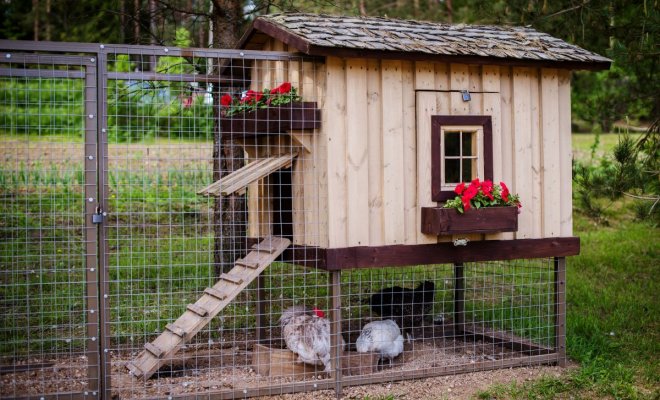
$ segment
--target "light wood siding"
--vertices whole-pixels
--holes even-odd
[[[368,108],[367,73],[367,62],[362,59],[349,59],[346,63],[346,86],[355,95],[346,95],[346,133],[347,157],[346,161],[347,167],[346,174],[348,199],[347,204],[347,228],[348,242],[363,245],[369,245],[369,194],[368,133],[368,121],[366,117]]]
[[[347,235],[347,197],[346,160],[346,145],[347,141],[346,134],[347,97],[346,74],[344,59],[329,56],[326,60],[326,89],[324,106],[322,112],[322,134],[321,138],[327,145],[327,168],[328,210],[328,235],[330,247],[344,247],[357,244],[349,243]]]
[[[560,236],[565,237],[573,235],[572,202],[572,158],[571,129],[571,120],[570,71],[564,70],[558,71],[558,103],[559,121],[558,126],[559,146],[558,150],[560,154],[559,162],[560,176],[560,185],[558,190],[560,193]]]
[[[519,232],[470,236],[471,240],[571,236],[570,74],[562,70],[456,64],[328,57],[324,64],[307,62],[265,63],[269,68],[255,75],[255,83],[278,85],[280,77],[297,82],[304,99],[314,98],[322,111],[321,129],[313,134],[297,132],[296,141],[304,141],[308,150],[294,163],[294,243],[325,247],[376,246],[399,244],[421,244],[453,239],[421,234],[421,207],[438,205],[431,200],[431,115],[491,115],[493,127],[493,171],[495,183],[506,182],[513,193],[520,193],[523,205],[519,218]],[[269,209],[261,201],[250,197],[250,215],[250,231],[266,232],[265,224],[271,219],[263,214]],[[464,102],[459,90],[470,90],[472,101]],[[261,185],[259,195],[267,195],[267,189]],[[287,49],[274,44],[268,48]]]
[[[294,151],[299,153],[292,166],[292,203],[293,243],[317,246],[327,246],[327,192],[325,160],[325,144],[321,143],[320,132],[304,131],[293,131],[290,137],[286,134],[261,138],[257,141],[248,139],[244,144],[248,159]],[[258,90],[275,87],[286,81],[291,82],[305,101],[318,101],[320,109],[325,87],[325,68],[323,63],[307,61],[303,62],[295,59],[291,61],[255,61],[251,85],[251,89]],[[272,212],[274,199],[272,195],[272,180],[268,177],[248,187],[248,237],[258,237],[267,235],[272,233]],[[286,45],[271,39],[264,46],[263,50],[289,51]]]
[[[547,237],[559,236],[561,232],[561,205],[560,178],[561,172],[560,168],[561,156],[559,122],[559,95],[558,74],[556,69],[543,69],[541,73],[541,108],[543,112],[541,116],[542,120],[541,128],[542,140],[542,169],[543,229],[542,236]],[[553,152],[549,149],[558,149]]]

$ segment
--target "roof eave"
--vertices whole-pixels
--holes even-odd
[[[454,55],[432,54],[420,52],[407,52],[401,51],[379,50],[344,48],[309,45],[305,53],[312,56],[329,56],[349,58],[372,58],[401,60],[420,61],[427,61],[484,65],[502,65],[524,67],[533,67],[550,68],[574,70],[587,70],[596,71],[609,69],[611,65],[611,60],[595,61],[583,61],[541,60],[506,58],[479,56]]]
[[[552,60],[539,60],[475,56],[448,55],[419,52],[412,52],[381,50],[376,50],[336,47],[330,47],[314,45],[297,35],[271,22],[261,18],[257,18],[248,29],[239,42],[237,48],[245,48],[257,31],[272,37],[305,54],[312,56],[356,58],[402,59],[406,60],[446,62],[489,65],[495,64],[512,66],[552,68],[574,70],[589,70],[596,71],[609,69],[611,65],[611,60],[606,59],[602,61]]]
[[[305,54],[313,55],[309,53],[310,43],[298,36],[266,20],[259,18],[257,18],[250,26],[237,44],[237,48],[246,48],[246,47],[257,31],[279,40],[289,46]]]

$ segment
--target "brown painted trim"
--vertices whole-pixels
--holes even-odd
[[[476,56],[447,55],[409,52],[344,48],[324,47],[313,45],[309,45],[309,51],[303,51],[306,55],[323,56],[330,56],[348,58],[386,59],[416,61],[425,61],[449,63],[458,63],[478,65],[501,65],[515,67],[525,67],[552,68],[574,70],[592,70],[594,71],[610,69],[611,61],[564,61],[536,60],[490,57]]]
[[[570,256],[580,254],[580,237],[559,237],[557,238],[505,240],[493,240],[469,242],[466,246],[455,246],[451,243],[444,243],[417,245],[394,245],[375,247],[354,247],[326,249],[326,264],[323,268],[331,271],[343,269],[373,268],[436,264],[441,264],[488,261]]]
[[[241,113],[230,117],[222,116],[220,118],[221,131],[223,135],[228,135],[233,137],[240,136],[250,136],[259,135],[276,134],[292,130],[316,129],[321,127],[321,112],[317,107],[317,102],[301,102],[299,103],[292,103],[282,106],[259,109],[253,112],[247,113]]]
[[[299,36],[291,33],[274,24],[262,19],[257,19],[254,23],[253,28],[262,32],[288,45],[293,47],[306,54],[309,54],[310,43]]]
[[[452,190],[446,191],[441,190],[442,150],[441,145],[441,127],[446,126],[469,125],[481,125],[483,129],[484,149],[483,147],[484,165],[484,176],[480,178],[483,180],[493,180],[493,155],[492,120],[491,116],[463,115],[459,116],[445,115],[432,115],[432,147],[431,151],[432,159],[432,177],[431,181],[432,189],[432,200],[436,202],[442,202],[454,198],[456,195]]]
[[[467,246],[455,246],[451,243],[442,243],[418,245],[395,245],[372,247],[367,246],[326,249],[314,246],[294,245],[288,247],[277,260],[310,268],[317,268],[331,271],[345,269],[394,267],[471,262],[572,256],[580,254],[580,237],[559,237],[557,238],[502,240],[493,240],[469,242]],[[247,249],[258,242],[259,238],[247,238]]]
[[[452,208],[434,207],[422,207],[421,216],[421,231],[426,234],[443,235],[459,234],[480,233],[515,232],[518,230],[518,211],[517,207],[511,206],[505,207],[492,207],[477,209],[471,209],[461,214]]]

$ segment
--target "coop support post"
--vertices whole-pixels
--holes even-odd
[[[256,342],[262,344],[268,337],[265,326],[266,326],[266,322],[265,313],[266,309],[265,288],[265,279],[263,275],[259,275],[256,281],[257,290],[256,315]]]
[[[554,304],[555,324],[556,351],[558,359],[557,362],[559,366],[564,367],[566,366],[566,261],[565,257],[554,257],[554,270],[555,300]]]
[[[334,271],[330,273],[331,297],[332,306],[331,311],[331,322],[332,358],[332,368],[335,381],[335,389],[337,400],[342,396],[342,372],[341,365],[342,345],[341,322],[341,271]]]
[[[463,263],[454,264],[454,331],[456,335],[463,332],[465,326],[464,301],[464,267]]]

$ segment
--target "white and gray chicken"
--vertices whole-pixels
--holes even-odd
[[[324,317],[324,313],[316,308],[312,309],[305,306],[293,306],[283,311],[279,321],[282,331],[282,335],[289,350],[298,355],[298,362],[316,365],[323,364],[326,373],[331,371],[330,358],[331,345],[329,321]],[[346,346],[345,345],[342,338],[342,346]]]
[[[372,351],[379,352],[381,360],[388,359],[391,365],[392,359],[396,357],[403,352],[403,337],[400,329],[396,322],[388,319],[388,320],[373,321],[365,325],[360,335],[356,341],[356,347],[358,352],[362,353]]]

